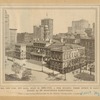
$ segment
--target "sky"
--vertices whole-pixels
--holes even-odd
[[[76,8],[72,9],[59,9],[55,8],[49,9],[41,9],[37,8],[39,9],[34,8],[30,9],[16,9],[12,8],[14,9],[6,9],[7,13],[9,14],[9,18],[10,28],[16,28],[18,33],[25,32],[33,33],[33,26],[35,25],[39,26],[41,23],[41,19],[48,18],[54,19],[53,20],[53,25],[54,31],[53,29],[53,34],[64,33],[68,31],[67,28],[72,25],[72,21],[74,21],[82,19],[88,20],[88,21],[90,24],[92,28],[92,23],[95,22],[96,12],[94,9],[74,9]]]

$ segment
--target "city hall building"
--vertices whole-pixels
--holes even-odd
[[[46,50],[45,45],[46,47],[46,42],[44,41],[38,41],[33,43],[32,52],[30,54],[31,59],[30,57],[30,59],[38,61],[44,61],[44,57],[46,56]]]

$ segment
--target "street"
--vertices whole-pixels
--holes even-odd
[[[32,76],[30,81],[41,82],[56,81],[62,81],[73,82],[77,81],[75,82],[80,81],[84,81],[75,77],[73,77],[77,74],[79,74],[80,70],[81,69],[78,69],[72,72],[68,73],[67,72],[65,77],[65,74],[60,74],[59,72],[55,71],[52,70],[44,66],[40,65],[34,64],[30,62],[25,59],[26,60],[22,60],[16,59],[14,57],[14,62],[18,63],[19,64],[25,68],[28,68],[32,70]],[[11,74],[15,74],[14,73],[11,68],[11,67],[13,63],[13,61],[7,60],[6,59],[6,63],[5,66],[6,64],[5,69],[5,74],[9,74],[7,75]],[[84,70],[82,71],[85,72],[89,73],[89,70],[88,72]],[[66,76],[66,81],[65,79]]]

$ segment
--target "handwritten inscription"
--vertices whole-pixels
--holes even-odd
[[[91,95],[96,96],[100,96],[100,92],[96,91],[83,91],[79,93],[81,94],[79,95],[84,95],[82,96],[87,95]]]

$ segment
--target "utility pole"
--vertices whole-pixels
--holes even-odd
[[[43,55],[42,57],[42,73],[43,71]]]
[[[66,73],[65,69],[63,69],[64,77],[65,75],[64,81],[66,81]]]
[[[65,75],[65,79],[64,79],[66,82],[66,72]]]

